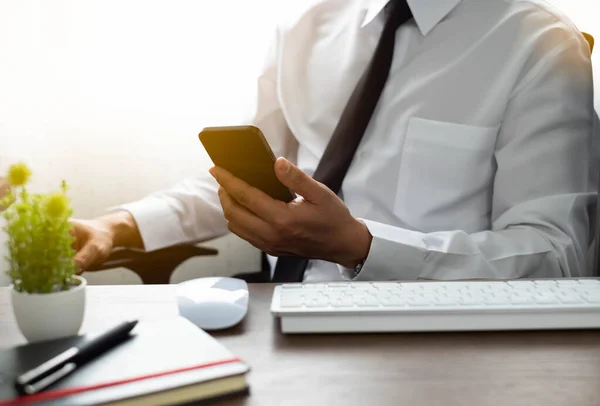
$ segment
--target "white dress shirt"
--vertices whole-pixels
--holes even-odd
[[[386,280],[581,276],[591,238],[588,205],[594,204],[595,179],[590,173],[594,113],[590,48],[582,35],[569,20],[543,2],[498,0],[409,0],[414,18],[398,29],[393,63],[388,82],[342,186],[342,197],[354,216],[364,220],[373,237],[368,257],[355,280]],[[350,94],[371,57],[382,29],[384,0],[320,0],[279,26],[258,83],[255,110],[244,122],[261,127],[276,155],[287,157],[312,176]],[[147,251],[190,240],[207,239],[228,233],[217,194],[218,185],[208,173],[123,206],[135,216]],[[304,281],[340,280],[354,278],[349,270],[325,261],[310,261]]]

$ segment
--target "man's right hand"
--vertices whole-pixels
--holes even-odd
[[[129,213],[124,211],[120,211],[99,218],[90,220],[76,219],[71,219],[75,240],[74,247],[77,253],[74,259],[77,269],[78,274],[90,269],[94,266],[103,263],[109,256],[113,248],[122,246],[138,248],[143,248],[143,244],[135,221]]]

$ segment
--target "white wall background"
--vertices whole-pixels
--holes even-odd
[[[91,217],[101,214],[106,207],[137,198],[206,169],[210,163],[196,137],[202,126],[225,124],[245,110],[275,22],[280,14],[308,0],[287,0],[0,0],[0,171],[16,159],[27,159],[34,171],[34,187],[43,190],[56,186],[63,177],[69,182],[77,217]],[[230,274],[259,267],[259,253],[243,241],[231,236],[210,243],[223,251],[220,257],[191,260],[174,275],[173,282],[208,274]],[[592,0],[552,0],[583,30],[592,33],[600,40],[600,7]],[[93,283],[139,283],[137,276],[122,270],[85,275]],[[594,57],[596,79],[600,78],[600,43]],[[600,95],[598,91],[595,104],[600,107]]]

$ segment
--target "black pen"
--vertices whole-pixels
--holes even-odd
[[[129,335],[129,333],[138,322],[137,320],[122,323],[112,328],[111,329],[79,347],[72,347],[40,365],[18,376],[15,383],[17,390],[22,393],[30,395],[40,391],[75,371],[79,366],[123,342]]]

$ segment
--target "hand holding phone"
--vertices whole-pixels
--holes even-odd
[[[274,164],[276,159],[268,143],[260,129],[254,126],[228,126],[226,127],[207,127],[200,132],[199,138],[215,166],[219,166],[250,185],[262,191],[275,199],[288,202],[294,199],[294,194],[280,182],[275,173]]]

